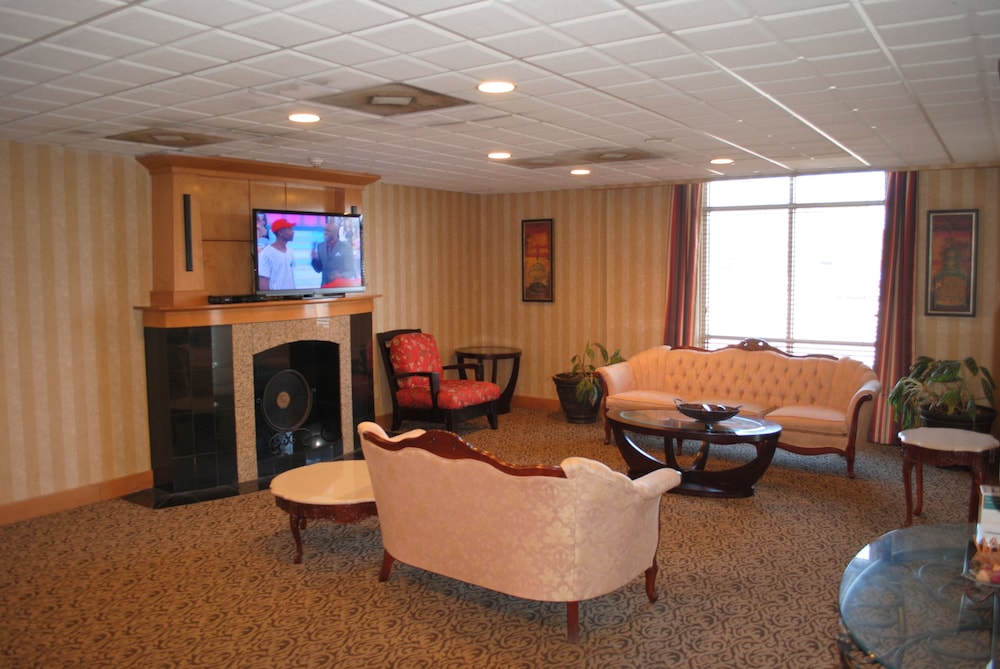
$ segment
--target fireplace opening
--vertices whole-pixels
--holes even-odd
[[[279,345],[253,355],[253,365],[258,478],[268,478],[293,468],[316,462],[333,460],[343,455],[341,416],[339,344],[325,341],[297,341]]]

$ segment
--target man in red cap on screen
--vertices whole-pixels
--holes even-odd
[[[294,238],[294,224],[284,219],[277,219],[271,225],[271,230],[275,235],[276,239],[273,243],[264,248],[260,254],[258,270],[259,288],[263,290],[289,290],[295,288],[294,273],[294,257],[291,250],[287,248],[287,244]]]

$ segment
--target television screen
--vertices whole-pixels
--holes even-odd
[[[365,285],[362,237],[362,216],[358,214],[344,214],[267,209],[253,209],[253,219],[256,242],[253,246],[254,290],[257,295],[279,297],[318,297],[365,291]]]

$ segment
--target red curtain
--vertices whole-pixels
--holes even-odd
[[[913,360],[913,319],[915,283],[918,172],[894,172],[889,174],[886,204],[886,222],[884,234],[878,324],[876,339],[875,370],[883,386],[883,392],[876,398],[873,415],[871,441],[889,445],[895,442],[898,428],[886,399],[896,380],[906,372]]]
[[[670,216],[670,244],[668,267],[664,344],[674,347],[694,345],[695,330],[698,320],[696,299],[698,250],[698,246],[701,217],[703,185],[697,183],[675,185]]]

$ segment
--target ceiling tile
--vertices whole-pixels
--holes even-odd
[[[714,27],[751,19],[755,13],[736,0],[713,0],[709,3],[702,0],[672,0],[651,2],[639,0],[630,0],[628,4],[634,5],[642,15],[654,21],[663,29],[673,32]]]
[[[222,60],[226,62],[237,62],[243,59],[275,50],[274,46],[247,37],[224,31],[215,30],[198,34],[175,42],[173,46]]]
[[[482,41],[502,52],[516,58],[529,58],[574,48],[581,46],[580,42],[547,27],[541,26],[499,36],[482,39]]]
[[[576,40],[591,46],[661,34],[661,29],[651,21],[626,10],[618,10],[610,12],[554,23],[553,27]]]
[[[264,43],[287,48],[301,45],[329,37],[329,29],[308,21],[279,13],[274,13],[261,16],[226,25],[228,31],[246,38]]]
[[[260,8],[250,2],[243,0],[147,0],[143,6],[166,14],[214,27],[220,27],[259,15]]]
[[[155,43],[118,34],[114,32],[87,26],[64,32],[51,38],[50,43],[80,52],[93,54],[99,58],[120,58],[154,47]]]
[[[338,0],[334,4],[327,0],[313,0],[315,1],[296,5],[286,10],[288,14],[338,32],[346,33],[363,30],[401,20],[405,18],[407,14],[382,5],[386,4],[362,0]],[[412,11],[408,7],[407,12]]]
[[[424,15],[424,19],[430,23],[450,31],[454,31],[476,40],[509,32],[513,32],[533,27],[536,23],[516,10],[508,3],[487,0],[430,14]]]
[[[90,25],[95,29],[146,42],[167,43],[204,31],[207,26],[198,22],[180,18],[140,6],[128,6],[97,19]]]
[[[423,50],[457,43],[461,41],[458,37],[446,31],[418,20],[406,19],[382,26],[362,31],[356,34],[367,40],[398,53]]]

